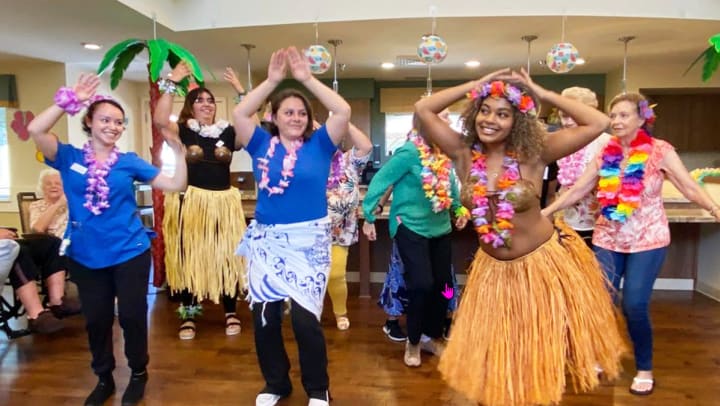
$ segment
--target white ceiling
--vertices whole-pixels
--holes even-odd
[[[126,0],[122,2],[111,0],[26,0],[20,1],[0,0],[0,74],[3,61],[31,58],[83,65],[94,71],[108,47],[126,38],[153,38],[153,14],[173,30],[157,23],[157,36],[180,44],[193,52],[202,64],[219,76],[225,66],[235,67],[245,82],[247,75],[247,54],[240,44],[248,42],[257,46],[251,53],[252,75],[261,80],[271,51],[289,45],[304,47],[315,43],[315,21],[318,21],[319,42],[332,51],[327,39],[341,39],[344,43],[337,48],[338,62],[347,65],[338,78],[372,77],[382,80],[423,79],[428,71],[424,66],[399,68],[385,72],[378,67],[383,62],[394,62],[397,56],[414,54],[421,35],[430,32],[432,25],[431,13],[436,16],[436,31],[449,45],[448,58],[432,68],[433,79],[469,78],[487,70],[507,66],[516,67],[526,65],[527,45],[520,37],[531,34],[539,37],[532,45],[533,74],[551,73],[546,67],[536,64],[562,36],[562,15],[566,16],[565,39],[577,47],[588,64],[576,68],[572,73],[605,73],[622,67],[623,45],[617,38],[633,34],[637,38],[629,44],[630,67],[634,63],[653,64],[691,62],[707,45],[707,39],[720,31],[720,0],[688,0],[620,1],[615,0],[566,2],[549,0],[543,2],[515,0],[512,6],[498,2],[437,0],[442,6],[431,8],[414,0],[367,0],[354,2],[322,0],[267,1]],[[141,54],[137,63],[132,64],[126,77],[136,80],[145,80],[147,55]],[[82,49],[80,42],[96,42],[105,46],[100,52]],[[479,70],[470,70],[462,64],[469,59],[477,59],[483,64]],[[322,76],[332,78],[332,70]]]

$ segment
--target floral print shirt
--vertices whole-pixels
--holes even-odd
[[[343,246],[350,246],[358,241],[358,226],[359,182],[360,174],[372,155],[370,153],[362,157],[357,157],[354,148],[346,152],[342,153],[343,167],[343,172],[339,180],[338,184],[333,187],[328,188],[327,192],[328,208],[328,213],[331,220],[331,230],[332,244]]]
[[[46,232],[61,239],[64,237],[68,222],[68,213],[67,206],[65,205],[55,213],[55,215],[49,225]],[[30,226],[33,227],[42,214],[46,212],[50,205],[46,200],[41,199],[33,202],[29,205],[30,219]]]

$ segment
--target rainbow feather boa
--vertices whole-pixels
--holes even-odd
[[[640,128],[635,138],[630,144],[630,150],[624,171],[621,171],[620,166],[623,160],[623,150],[618,138],[613,136],[603,151],[602,156],[602,163],[599,173],[600,178],[597,195],[602,215],[611,220],[625,223],[640,204],[641,196],[644,187],[643,182],[646,163],[652,150],[652,137],[644,130]]]

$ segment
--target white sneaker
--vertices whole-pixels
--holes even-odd
[[[278,395],[270,393],[261,393],[256,397],[255,406],[275,406],[282,397]]]
[[[327,400],[314,398],[310,398],[309,401],[308,406],[329,406],[329,398],[328,394],[326,391],[325,397]]]

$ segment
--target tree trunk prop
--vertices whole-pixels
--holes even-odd
[[[164,261],[165,253],[165,248],[163,230],[162,226],[164,215],[164,196],[163,191],[153,188],[152,193],[154,224],[154,230],[157,236],[151,241],[153,265],[153,286],[160,287],[165,283],[166,277]],[[161,154],[164,141],[160,130],[153,124],[151,118],[152,132],[152,144],[150,150],[151,154],[152,164],[157,167],[162,168],[162,163]],[[150,116],[154,118],[155,108],[160,95],[157,84],[149,78],[150,86]]]

